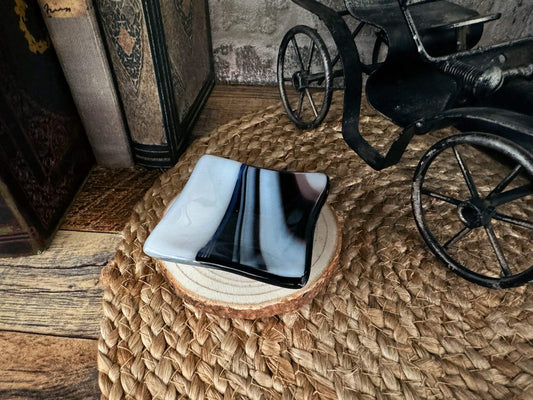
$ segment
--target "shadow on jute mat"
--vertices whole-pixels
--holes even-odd
[[[338,105],[330,114],[329,121],[313,131],[299,131],[292,125],[279,107],[265,109],[263,113],[242,118],[219,128],[209,137],[196,141],[173,168],[162,175],[139,203],[124,231],[125,237],[115,258],[101,274],[105,289],[98,359],[99,381],[103,399],[135,398],[250,399],[323,399],[420,398],[451,399],[533,398],[533,285],[507,290],[491,290],[470,283],[450,272],[431,254],[418,234],[410,206],[410,189],[414,168],[420,157],[437,138],[438,134],[415,138],[399,165],[380,172],[372,171],[342,140],[339,121],[341,109]],[[181,191],[198,159],[204,154],[212,154],[265,168],[324,172],[332,179],[328,202],[336,210],[342,229],[342,247],[338,271],[330,283],[312,302],[293,313],[255,320],[227,319],[205,313],[180,299],[150,258],[142,253],[142,245],[171,199]],[[395,127],[365,107],[361,123],[363,131],[377,142],[389,143],[396,131]]]

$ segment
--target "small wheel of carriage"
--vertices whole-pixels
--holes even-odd
[[[467,280],[491,288],[502,288],[519,286],[533,279],[533,154],[517,143],[492,134],[480,133],[468,133],[448,137],[434,144],[422,158],[416,170],[412,188],[412,203],[415,220],[420,233],[431,251],[453,271]]]
[[[284,37],[281,43],[278,55],[277,68],[278,83],[282,101],[287,115],[296,126],[302,129],[307,129],[316,127],[323,121],[330,107],[333,89],[333,78],[331,61],[327,48],[322,39],[314,29],[303,25],[298,25],[289,30]]]

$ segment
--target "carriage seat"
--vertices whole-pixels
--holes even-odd
[[[414,62],[408,65],[393,63],[386,63],[369,76],[365,88],[367,99],[372,106],[391,119],[395,124],[404,127],[416,120],[427,118],[440,113],[447,109],[457,107],[494,107],[519,112],[533,117],[533,36],[485,48],[481,48],[447,57],[452,63],[455,61],[472,69],[467,74],[473,74],[477,71],[483,72],[495,67],[501,70],[504,75],[508,75],[502,82],[502,86],[491,92],[466,97],[462,95],[465,82],[456,75],[441,70],[436,63]]]
[[[500,18],[501,13],[481,15],[476,11],[445,0],[422,0],[408,7],[425,48],[433,56],[441,56],[472,48],[478,43],[483,32],[484,23]],[[410,37],[398,0],[345,0],[345,5],[348,12],[355,18],[382,29],[388,37]],[[410,46],[406,49],[389,48],[392,52],[408,50],[413,51],[412,44],[404,40],[397,44]]]

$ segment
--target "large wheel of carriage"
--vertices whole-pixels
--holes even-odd
[[[533,279],[533,154],[516,143],[492,134],[478,133],[469,133],[447,137],[431,147],[421,160],[416,170],[412,190],[412,204],[416,223],[423,238],[433,253],[457,274],[475,283],[492,288],[516,287]]]
[[[322,122],[328,112],[331,102],[333,87],[333,77],[330,57],[325,44],[316,31],[308,26],[298,25],[289,30],[284,37],[281,43],[278,56],[277,69],[278,81],[281,97],[286,113],[294,124],[301,129],[314,128]]]

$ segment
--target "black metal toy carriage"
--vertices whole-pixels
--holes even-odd
[[[335,78],[344,77],[343,136],[348,145],[372,168],[379,170],[397,164],[412,138],[448,126],[456,127],[461,133],[446,137],[433,145],[421,159],[415,172],[412,189],[412,205],[418,229],[431,251],[453,271],[472,282],[494,288],[519,286],[533,279],[533,157],[533,38],[526,38],[488,47],[475,47],[482,35],[484,24],[499,18],[500,14],[480,15],[475,11],[444,0],[345,0],[345,10],[337,11],[315,0],[292,0],[298,5],[318,16],[327,28],[335,44],[337,56],[331,58],[324,42],[316,30],[300,24],[287,32],[281,43],[278,59],[278,79],[282,100],[288,116],[299,128],[306,129],[319,125],[327,114],[331,101]],[[359,133],[359,119],[363,73],[368,74],[365,97],[372,106],[403,129],[384,156]],[[469,260],[454,255],[454,247],[473,234],[482,236],[490,245],[494,265],[480,269]],[[452,235],[444,237],[428,222],[427,204],[437,202],[450,206],[457,221]],[[495,169],[502,172],[495,184],[482,189],[466,158],[487,156]],[[450,175],[445,169],[439,169],[439,159],[448,156],[453,158],[458,172],[454,176],[462,181],[466,194],[446,193],[437,175]],[[371,25],[377,32],[370,64],[361,63],[355,40],[364,25]],[[524,266],[509,265],[506,256],[507,251],[521,252]],[[498,236],[494,224],[508,224],[519,231]],[[429,171],[437,170],[436,184],[429,181]],[[360,22],[352,32],[347,25],[350,21]],[[476,172],[481,176],[494,174],[492,169]],[[513,243],[510,250],[504,245],[507,238]],[[516,246],[516,235],[522,239],[522,246]],[[382,53],[385,46],[387,50],[384,60]]]

